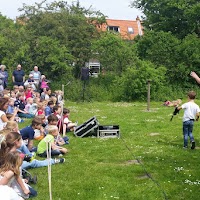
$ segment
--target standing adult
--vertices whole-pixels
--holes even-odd
[[[19,85],[23,86],[25,81],[25,74],[23,70],[20,68],[22,68],[20,64],[18,64],[17,67],[17,69],[13,71],[12,78],[13,84],[16,85],[21,86]]]
[[[4,76],[3,81],[3,85],[4,89],[7,88],[8,82],[8,73],[9,72],[5,71],[6,67],[5,65],[0,65],[0,74],[2,74]]]
[[[35,83],[36,88],[37,88],[38,90],[41,77],[41,74],[39,70],[38,71],[38,66],[34,66],[33,72],[32,70],[31,72],[29,73],[33,75],[33,79]]]
[[[4,75],[0,73],[0,92],[1,96],[3,96],[4,84]]]

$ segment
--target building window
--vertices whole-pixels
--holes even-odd
[[[117,26],[108,26],[108,30],[111,31],[120,32],[120,28]]]
[[[128,32],[129,34],[133,34],[134,32],[133,27],[128,27]]]

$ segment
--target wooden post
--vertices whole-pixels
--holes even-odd
[[[148,80],[147,81],[148,86],[147,99],[147,111],[151,110],[150,109],[150,82],[152,81]]]
[[[66,85],[62,84],[62,88],[63,96],[63,105],[64,103],[64,86]]]

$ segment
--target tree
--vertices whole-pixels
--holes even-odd
[[[67,79],[70,78],[71,72],[71,68],[69,64],[73,57],[69,54],[68,50],[65,46],[60,44],[60,42],[56,40],[46,36],[41,36],[37,38],[37,44],[33,47],[32,52],[34,52],[31,56],[33,60],[32,63],[32,67],[35,63],[36,64],[41,68],[42,73],[44,73],[47,77],[54,78],[54,80],[59,80],[60,76],[64,76],[66,80]]]
[[[49,37],[59,42],[61,46],[65,46],[73,59],[69,60],[69,64],[74,66],[74,75],[79,78],[80,69],[84,66],[86,61],[88,61],[91,55],[91,46],[92,40],[98,36],[98,32],[95,26],[99,23],[102,23],[106,20],[103,14],[99,12],[93,12],[89,9],[82,8],[79,2],[75,4],[69,5],[64,1],[60,1],[45,5],[46,0],[38,4],[36,2],[35,6],[29,6],[25,5],[20,10],[25,13],[20,18],[25,21],[25,25],[26,29],[30,36],[29,43],[32,42],[33,45],[37,45],[37,38],[40,36],[44,36]],[[31,48],[36,50],[36,47]]]
[[[102,67],[107,71],[111,71],[120,74],[129,66],[133,63],[136,58],[136,55],[133,44],[126,41],[125,41],[118,35],[114,33],[109,32],[101,33],[101,37],[93,42],[93,48],[94,56],[99,59],[100,62]]]
[[[144,36],[138,36],[135,40],[137,48],[137,51],[139,58],[151,61],[153,63],[158,66],[162,65],[168,67],[166,68],[170,69],[177,64],[176,61],[177,54],[176,47],[182,42],[179,40],[174,36],[170,33],[168,33],[161,31],[147,31]]]
[[[141,9],[146,17],[144,18],[143,22],[146,29],[157,31],[161,31],[170,32],[179,38],[183,38],[188,34],[192,33],[196,33],[199,37],[200,35],[200,17],[199,12],[200,6],[199,1],[193,0],[184,1],[182,0],[170,0],[172,1],[166,0],[161,0],[163,1],[157,0],[135,0],[132,2],[132,6]]]
[[[1,28],[0,37],[0,53],[1,51],[0,58],[0,62],[1,64],[5,64],[10,75],[9,77],[10,77],[12,72],[18,63],[21,63],[22,65],[26,65],[30,59],[28,54],[29,50],[29,46],[26,42],[25,37],[26,39],[26,33],[24,27],[18,24],[14,23],[14,21],[6,18],[7,17],[0,16],[0,24]]]

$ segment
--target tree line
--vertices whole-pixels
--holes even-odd
[[[14,21],[4,16],[0,15],[0,63],[6,65],[10,75],[19,62],[25,71],[30,71],[34,65],[37,65],[42,73],[49,79],[53,81],[53,86],[58,88],[61,84],[66,83],[70,80],[72,84],[68,85],[67,95],[70,100],[80,100],[81,92],[83,88],[80,78],[81,69],[90,58],[98,58],[101,64],[101,69],[104,69],[105,73],[101,73],[98,78],[91,78],[88,88],[89,97],[97,101],[105,100],[124,101],[145,100],[147,91],[146,80],[152,80],[151,89],[152,100],[164,100],[168,98],[180,98],[183,94],[183,89],[191,87],[195,87],[195,83],[190,78],[189,74],[191,70],[198,72],[200,61],[199,28],[199,15],[197,11],[198,3],[193,1],[188,1],[186,5],[181,2],[174,2],[153,0],[153,3],[147,0],[139,1],[135,1],[132,5],[142,10],[145,15],[143,21],[144,31],[144,35],[136,37],[133,41],[127,41],[122,39],[117,33],[110,32],[100,32],[95,28],[106,22],[106,17],[103,13],[82,7],[79,1],[70,5],[65,1],[56,1],[48,4],[45,0],[32,6],[24,4],[19,10],[23,13]],[[175,19],[169,17],[176,14]]]

